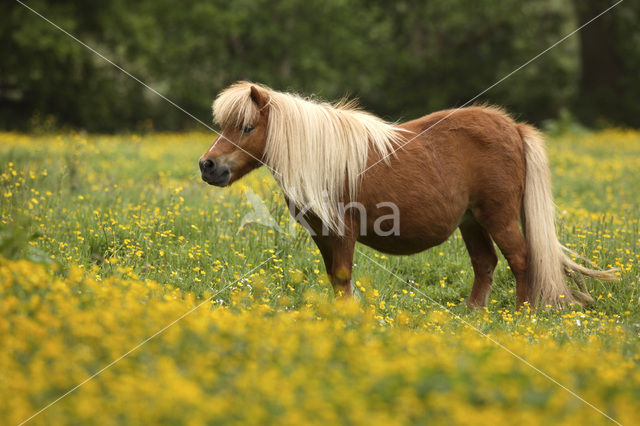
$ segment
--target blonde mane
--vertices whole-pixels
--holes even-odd
[[[233,85],[219,94],[213,105],[214,121],[223,128],[229,126],[243,126],[254,123],[259,119],[258,106],[251,100],[250,89],[252,85],[260,89],[268,98],[269,115],[264,160],[269,167],[277,172],[274,176],[287,196],[301,209],[307,208],[321,219],[328,228],[334,231],[340,230],[343,225],[340,203],[345,201],[345,194],[351,200],[355,200],[361,173],[366,169],[370,148],[383,157],[392,152],[395,146],[401,142],[404,130],[358,108],[354,102],[341,101],[334,105],[324,102],[319,102],[293,94],[278,92],[264,86],[247,82],[241,82]]]

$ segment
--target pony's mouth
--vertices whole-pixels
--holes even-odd
[[[201,176],[202,180],[211,185],[220,187],[224,187],[228,185],[230,181],[231,177],[231,170],[227,167],[218,167],[213,173],[209,172],[202,172]]]

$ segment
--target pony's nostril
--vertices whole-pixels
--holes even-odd
[[[211,159],[207,159],[203,161],[200,161],[199,163],[201,171],[208,171],[214,168],[214,164],[212,160]]]

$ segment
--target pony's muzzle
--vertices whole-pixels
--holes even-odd
[[[211,185],[223,187],[229,184],[231,173],[230,166],[223,164],[216,164],[212,159],[199,159],[199,165],[202,180]]]

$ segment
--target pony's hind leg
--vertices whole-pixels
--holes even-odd
[[[527,247],[525,238],[520,229],[517,214],[509,215],[509,217],[495,213],[492,215],[485,215],[477,216],[480,221],[493,239],[506,259],[513,274],[516,280],[517,307],[522,306],[527,299],[528,295],[527,286]]]
[[[472,290],[466,305],[470,308],[483,307],[487,305],[491,289],[494,270],[498,260],[492,240],[487,231],[480,225],[472,214],[466,213],[459,227],[467,249],[469,253],[474,273],[474,280]]]

